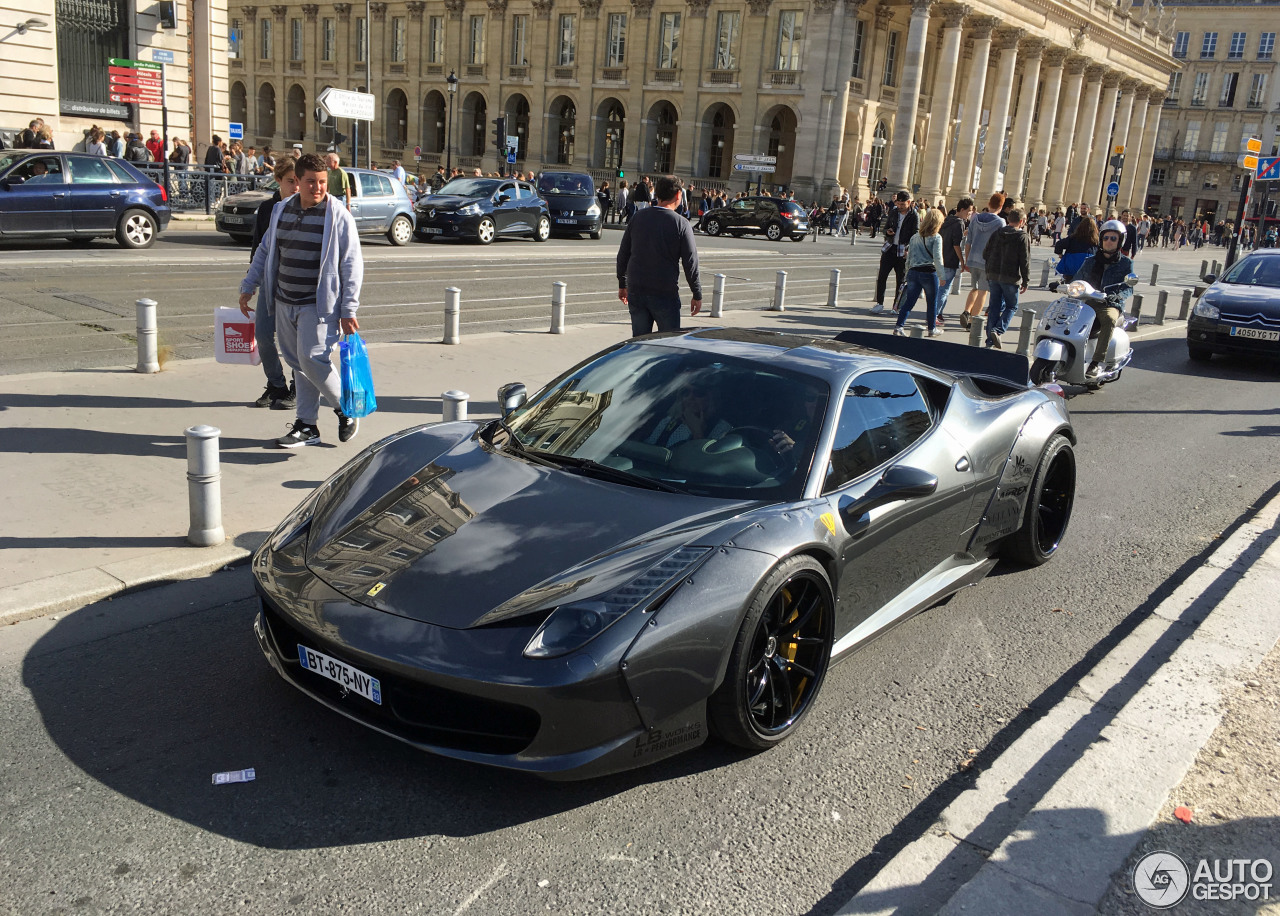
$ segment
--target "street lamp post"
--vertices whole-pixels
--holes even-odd
[[[454,101],[458,88],[459,81],[453,69],[446,79],[449,102],[448,117],[446,133],[446,172],[452,173],[451,157],[452,151],[452,113]]]

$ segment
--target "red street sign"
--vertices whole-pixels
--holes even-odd
[[[109,79],[113,83],[132,85],[150,86],[159,89],[162,85],[161,81],[156,80],[125,75],[112,74]]]
[[[137,103],[147,105],[160,106],[162,103],[159,97],[148,96],[126,95],[111,94],[109,97],[111,101],[118,103]]]

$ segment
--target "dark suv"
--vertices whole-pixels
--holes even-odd
[[[64,237],[73,241],[87,241],[99,237],[114,237],[123,248],[150,248],[159,232],[167,227],[172,215],[165,189],[124,160],[83,153],[34,150],[17,150],[0,153],[0,238]]]
[[[601,239],[603,218],[592,177],[584,173],[557,171],[542,172],[537,179],[537,189],[540,196],[547,201],[553,232],[577,235],[583,232],[589,233],[592,239]]]
[[[440,238],[471,239],[487,245],[500,236],[524,235],[542,243],[550,237],[551,224],[546,203],[527,182],[508,179],[460,177],[450,181],[434,194],[419,200],[416,206],[417,223],[415,237],[427,241]]]
[[[789,236],[795,242],[801,241],[809,230],[807,215],[801,206],[793,202],[771,197],[746,197],[732,200],[727,207],[719,207],[708,211],[701,219],[700,227],[707,235],[716,236],[725,233],[735,236],[746,234],[762,234],[775,242]]]
[[[1280,249],[1262,249],[1250,253],[1225,271],[1220,277],[1205,277],[1211,284],[1194,308],[1188,322],[1187,337],[1189,356],[1194,361],[1208,361],[1215,354],[1253,355],[1274,358],[1280,357]]]

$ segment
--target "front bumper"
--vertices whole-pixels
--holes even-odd
[[[454,211],[437,211],[434,217],[428,215],[429,211],[420,209],[416,213],[415,237],[420,239],[429,238],[474,238],[478,236],[478,227],[485,214],[468,216],[462,215]]]
[[[1253,330],[1252,326],[1234,325],[1230,323],[1198,316],[1193,313],[1188,319],[1187,340],[1189,347],[1209,350],[1215,353],[1270,358],[1280,358],[1280,340],[1264,340],[1231,334],[1233,327]],[[1256,330],[1275,330],[1260,327]]]
[[[601,232],[603,224],[603,217],[599,215],[595,216],[590,216],[584,212],[567,212],[553,211],[550,215],[552,232]]]
[[[240,235],[249,235],[253,233],[255,218],[255,214],[226,214],[221,210],[217,210],[215,216],[215,226],[218,231]]]

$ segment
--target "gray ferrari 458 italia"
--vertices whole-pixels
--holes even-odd
[[[416,426],[373,444],[317,489],[285,519],[252,560],[262,610],[255,624],[261,647],[276,672],[305,694],[361,723],[432,753],[559,778],[581,778],[643,765],[699,745],[710,735],[746,749],[765,749],[791,736],[815,704],[828,667],[896,624],[982,579],[1000,557],[1035,565],[1052,557],[1067,529],[1075,491],[1074,432],[1060,394],[1028,385],[1025,358],[955,344],[852,332],[828,339],[747,330],[699,329],[632,339],[591,357],[529,398],[519,383],[500,389],[503,419]]]

